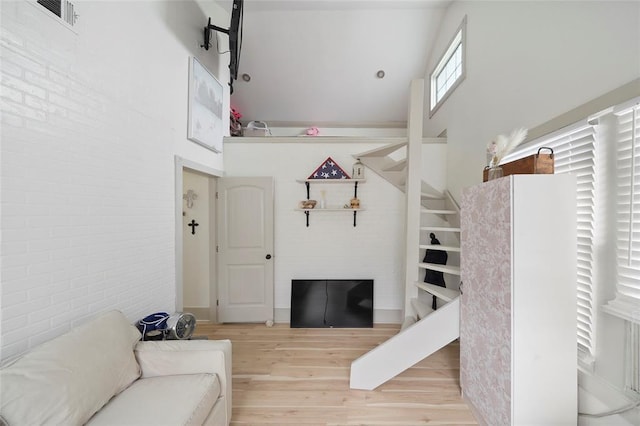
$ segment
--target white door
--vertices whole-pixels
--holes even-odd
[[[273,320],[273,179],[269,177],[250,177],[246,178],[223,178],[218,180],[218,301],[218,322],[263,322]]]

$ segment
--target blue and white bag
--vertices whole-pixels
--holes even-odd
[[[148,332],[156,330],[162,330],[166,329],[166,323],[170,315],[165,312],[159,312],[150,315],[138,321],[137,327],[144,337]]]

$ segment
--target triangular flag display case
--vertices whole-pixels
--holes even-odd
[[[307,179],[350,179],[350,176],[329,156]]]

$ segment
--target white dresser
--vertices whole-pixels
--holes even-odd
[[[461,279],[460,352],[461,384],[464,398],[471,406],[480,423],[493,426],[506,425],[529,426],[576,425],[577,421],[576,216],[576,185],[574,175],[514,175],[464,189],[461,212]]]

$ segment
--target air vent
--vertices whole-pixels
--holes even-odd
[[[64,0],[37,0],[38,5],[39,4],[64,21],[68,24],[72,26],[74,25],[76,21],[78,16],[75,12],[74,4],[68,1]]]

